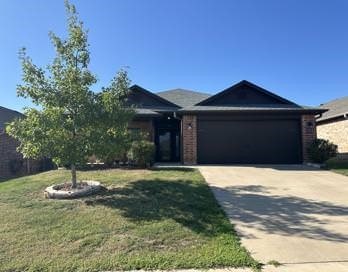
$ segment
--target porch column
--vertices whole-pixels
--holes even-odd
[[[313,115],[302,115],[301,119],[302,135],[302,150],[303,162],[310,162],[310,161],[307,150],[311,143],[317,138],[316,131],[316,123],[315,116]]]
[[[195,115],[184,115],[182,118],[182,130],[183,136],[182,134],[183,150],[183,163],[187,165],[194,164],[198,163],[197,162],[197,119]]]

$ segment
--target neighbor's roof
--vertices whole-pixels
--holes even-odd
[[[320,105],[320,108],[325,108],[330,110],[324,113],[323,113],[321,117],[317,119],[318,122],[325,121],[331,119],[337,118],[342,116],[346,113],[348,113],[348,96],[337,99],[336,99]]]
[[[6,124],[12,121],[16,118],[20,118],[24,116],[22,113],[16,111],[0,106],[0,128],[1,130],[5,129]]]
[[[178,89],[174,89],[155,93],[159,96],[181,107],[186,107],[194,105],[198,103],[203,100],[207,99],[211,95],[206,93],[189,90],[188,90],[177,88]]]

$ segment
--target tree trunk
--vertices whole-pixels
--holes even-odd
[[[72,188],[76,188],[77,187],[77,183],[76,172],[75,164],[71,164],[71,168],[72,182]]]

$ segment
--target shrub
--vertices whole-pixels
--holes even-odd
[[[337,145],[334,144],[327,140],[323,139],[315,139],[311,144],[308,149],[308,153],[309,157],[313,162],[318,163],[323,163],[327,161],[329,159],[336,156],[337,154]]]
[[[144,167],[151,165],[154,160],[155,144],[146,140],[138,140],[140,141],[135,141],[133,142],[129,151],[127,155],[128,159],[136,164],[137,166]]]

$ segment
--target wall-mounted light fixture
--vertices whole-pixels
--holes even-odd
[[[192,124],[190,122],[187,126],[187,127],[190,131],[192,128]]]

